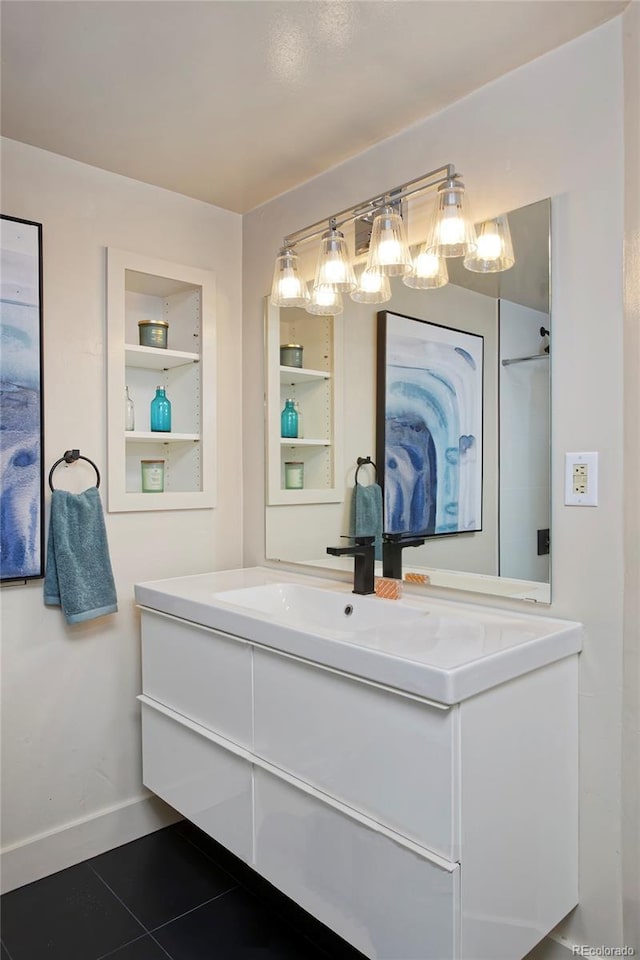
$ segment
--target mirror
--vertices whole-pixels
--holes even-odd
[[[353,560],[327,556],[326,549],[350,533],[354,482],[359,456],[376,460],[377,316],[381,311],[424,322],[425,329],[438,326],[483,338],[482,425],[482,497],[481,530],[429,537],[423,546],[404,550],[403,570],[437,586],[550,603],[550,300],[550,200],[544,200],[507,213],[517,262],[508,272],[479,275],[464,269],[460,260],[448,259],[449,284],[433,290],[410,289],[397,278],[391,279],[392,300],[380,305],[359,304],[344,296],[344,311],[333,330],[336,382],[324,401],[333,424],[330,441],[338,446],[324,470],[334,471],[329,483],[336,496],[306,497],[283,502],[268,498],[266,509],[266,558],[350,571]],[[303,310],[270,308],[267,339],[303,343],[301,332],[309,329],[308,321],[325,321],[319,317],[311,318]],[[367,483],[376,479],[372,464],[360,467],[359,482]],[[282,389],[292,390],[304,415],[305,395],[293,386]],[[267,425],[267,441],[279,422],[271,415]],[[268,377],[278,354],[268,348]]]

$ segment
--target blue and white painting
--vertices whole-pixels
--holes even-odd
[[[379,316],[382,355],[379,359],[379,390],[384,389],[384,418],[378,417],[378,430],[383,428],[385,436],[378,438],[378,457],[383,459],[385,532],[432,535],[445,535],[482,530],[483,337],[478,335],[383,311]]]
[[[2,216],[0,220],[0,569],[0,580],[39,578],[43,575],[42,488],[41,319],[41,225]]]

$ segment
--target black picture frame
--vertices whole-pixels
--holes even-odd
[[[383,490],[384,532],[410,536],[433,537],[482,532],[484,391],[484,336],[389,311],[380,311],[377,315],[376,459],[379,482]]]
[[[43,390],[43,285],[42,224],[2,214],[0,218],[0,330],[4,344],[0,360],[0,450],[2,469],[0,475],[0,583],[42,579],[44,575],[44,415]]]

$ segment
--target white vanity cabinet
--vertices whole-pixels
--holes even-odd
[[[255,752],[278,767],[294,772],[297,777],[437,854],[456,862],[459,857],[458,817],[455,810],[459,761],[458,711],[407,697],[301,661],[256,648],[254,654]]]
[[[442,704],[259,643],[143,608],[143,783],[367,956],[383,960],[513,960],[522,957],[577,904],[577,654],[565,656],[453,704]]]

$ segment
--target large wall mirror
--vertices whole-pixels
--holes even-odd
[[[343,570],[351,569],[353,560],[328,556],[325,549],[352,532],[352,501],[358,458],[376,459],[376,411],[378,360],[377,336],[379,311],[423,321],[427,331],[434,326],[483,337],[482,420],[482,529],[428,538],[423,546],[404,550],[403,569],[428,578],[432,585],[550,603],[550,395],[551,329],[549,291],[550,283],[550,200],[544,200],[508,213],[516,261],[512,269],[496,274],[472,274],[457,260],[448,260],[450,283],[434,290],[413,290],[394,277],[390,302],[377,306],[356,303],[346,296],[341,321],[328,331],[324,318],[312,317],[300,309],[267,307],[267,380],[272,383],[279,364],[278,343],[302,343],[314,339],[314,321],[322,332],[314,347],[314,368],[324,364],[336,374],[332,389],[321,394],[328,433],[324,447],[315,450],[310,438],[305,449],[279,439],[279,404],[285,396],[296,400],[303,417],[312,412],[310,385],[283,376],[280,390],[269,387],[272,409],[267,420],[267,450],[273,461],[275,444],[283,462],[269,468],[275,477],[285,462],[305,462],[305,476],[312,478],[317,463],[328,476],[323,493],[315,499],[311,491],[266,499],[266,558]],[[360,469],[359,482],[367,483],[376,479],[372,464]]]

